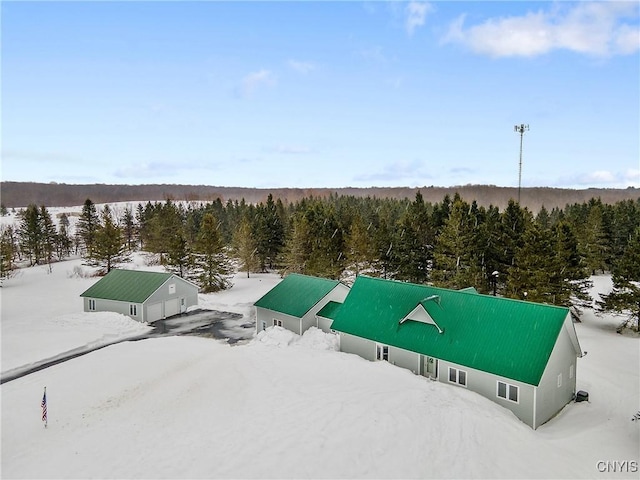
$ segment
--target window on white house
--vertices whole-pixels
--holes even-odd
[[[278,326],[282,327],[283,325],[283,324],[282,320],[277,319],[273,319],[273,324],[274,326]]]
[[[89,311],[95,311],[96,309],[96,303],[94,299],[89,299],[88,301],[88,305]]]
[[[514,385],[508,384],[504,382],[498,381],[497,386],[497,393],[498,397],[506,399],[517,403],[519,395],[519,387]]]
[[[130,304],[130,316],[137,316],[137,305],[135,304]]]
[[[562,386],[562,373],[560,373],[557,377],[557,386],[558,388]]]
[[[574,378],[575,370],[574,372],[575,367],[574,365],[570,365],[569,376],[570,379]]]
[[[380,344],[376,344],[376,359],[382,361],[388,361],[389,359],[389,349],[388,345]]]
[[[169,294],[175,294],[176,292],[176,285],[174,284],[169,284]]]
[[[467,375],[467,371],[460,370],[449,366],[449,382],[456,383],[463,386],[467,385],[466,379]]]

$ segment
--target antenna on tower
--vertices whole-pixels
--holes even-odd
[[[520,145],[519,168],[518,191],[518,204],[520,204],[521,196],[521,188],[522,166],[523,139],[525,131],[529,131],[529,125],[527,124],[514,125],[514,131],[520,134]]]

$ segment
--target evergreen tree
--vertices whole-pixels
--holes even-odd
[[[29,259],[30,267],[40,263],[42,259],[43,232],[43,228],[40,215],[40,211],[36,205],[32,204],[20,213],[21,219],[20,225],[18,231],[19,243],[21,252]]]
[[[601,294],[602,301],[598,302],[599,309],[604,312],[610,312],[625,313],[629,315],[628,319],[623,326],[635,323],[636,327],[636,331],[640,332],[640,227],[638,227],[631,237],[622,255],[616,259],[612,270],[613,289],[611,293],[607,294]]]
[[[475,269],[471,261],[470,245],[471,241],[467,213],[468,205],[460,199],[456,199],[453,204],[449,216],[446,220],[436,240],[434,255],[434,265],[432,273],[432,279],[437,286],[458,289],[468,287],[470,269]]]
[[[0,227],[0,287],[3,280],[11,277],[15,268],[14,261],[14,256],[18,246],[16,245],[12,226],[2,224]]]
[[[435,241],[435,233],[431,227],[427,209],[420,191],[417,191],[414,202],[407,205],[407,209],[401,218],[397,228],[392,255],[393,262],[399,279],[406,280],[416,283],[423,283],[428,280],[433,253],[433,249]]]
[[[104,268],[107,273],[117,264],[126,261],[127,257],[124,252],[124,245],[122,233],[120,229],[115,222],[109,206],[105,205],[101,213],[101,218],[102,222],[95,231],[92,247],[92,254],[91,258],[98,265]]]
[[[259,259],[261,271],[266,271],[267,268],[272,269],[276,263],[283,249],[285,240],[284,225],[282,218],[278,210],[278,205],[274,202],[272,194],[269,194],[267,199],[266,204],[258,206],[256,213],[256,253]]]
[[[179,275],[181,278],[190,278],[194,267],[190,244],[186,239],[182,230],[175,233],[169,241],[167,245],[167,249],[165,262],[168,270]]]
[[[100,219],[95,204],[90,199],[86,199],[83,206],[82,211],[77,224],[77,231],[85,247],[85,254],[86,258],[93,258],[93,249],[96,232],[100,224]]]
[[[233,240],[234,253],[240,261],[240,270],[246,270],[248,279],[250,276],[250,271],[256,271],[259,267],[260,269],[261,259],[257,257],[258,245],[254,237],[252,226],[248,218],[246,216],[241,222],[234,233]]]
[[[56,252],[57,240],[57,231],[50,214],[44,205],[40,209],[40,216],[39,220],[41,225],[42,241],[42,246],[41,250],[43,254],[43,258],[47,263],[50,273],[52,270],[51,262],[52,264],[54,253]]]
[[[553,237],[553,248],[552,252],[553,258],[553,266],[550,272],[549,294],[551,295],[551,303],[556,305],[569,306],[574,304],[582,306],[588,306],[590,299],[588,291],[591,284],[588,280],[588,272],[578,250],[578,241],[570,225],[566,222],[561,222],[550,229]]]
[[[67,214],[63,212],[60,216],[58,233],[56,239],[56,251],[59,261],[66,257],[70,255],[72,246],[73,244],[73,240],[69,232],[69,228],[70,224]]]
[[[607,241],[603,223],[603,206],[599,199],[596,203],[592,199],[586,220],[586,223],[579,225],[577,231],[581,233],[579,238],[581,251],[584,253],[587,267],[594,275],[598,269],[602,272],[606,271]]]
[[[210,213],[206,213],[202,219],[201,228],[194,246],[196,271],[199,283],[204,293],[209,293],[229,288],[231,286],[230,277],[231,268],[228,260],[225,254],[220,234],[218,230],[220,224],[216,217]]]
[[[550,285],[551,281],[550,274],[553,270],[552,243],[550,231],[541,228],[537,223],[529,223],[522,237],[522,241],[514,254],[513,265],[509,268],[506,289],[506,296],[519,299],[543,303],[552,303],[552,296],[550,292]]]
[[[135,221],[133,213],[130,207],[127,206],[122,214],[121,219],[122,231],[125,245],[128,251],[132,251],[134,243],[135,237]]]
[[[361,216],[357,214],[352,221],[349,233],[346,239],[346,255],[347,259],[353,267],[357,276],[362,267],[367,267],[372,264],[374,255],[374,247],[372,242],[372,238],[370,230],[372,223],[365,225]]]
[[[307,219],[304,215],[300,215],[294,218],[294,219],[288,239],[285,245],[285,267],[288,272],[299,273],[306,273],[306,266],[311,254],[311,236],[309,223]]]

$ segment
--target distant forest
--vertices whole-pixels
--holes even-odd
[[[367,188],[284,188],[263,189],[193,185],[124,185],[11,182],[0,182],[1,203],[8,208],[26,207],[30,204],[65,207],[82,205],[88,197],[95,203],[163,201],[212,201],[219,199],[224,203],[243,199],[250,204],[265,202],[269,194],[285,203],[297,202],[306,197],[325,198],[332,194],[342,196],[386,198],[398,200],[413,199],[418,189],[426,202],[434,203],[442,201],[445,195],[453,196],[456,192],[463,198],[484,207],[495,206],[502,210],[506,208],[510,200],[518,200],[518,189],[485,185],[468,185],[453,187],[440,187],[428,186],[417,188],[398,187],[390,188],[373,187]],[[573,204],[586,202],[593,198],[599,198],[604,204],[612,204],[622,200],[637,200],[640,196],[640,189],[631,187],[626,189],[599,189],[593,188],[580,190],[537,187],[521,189],[519,205],[537,213],[543,205],[548,210]]]
[[[549,209],[543,206],[535,213],[511,199],[505,209],[464,199],[458,192],[429,203],[418,189],[412,199],[346,195],[308,196],[287,203],[269,193],[264,201],[254,203],[217,197],[214,201],[150,201],[98,208],[92,199],[86,199],[74,229],[63,212],[56,225],[45,206],[33,204],[18,210],[20,226],[2,226],[0,276],[8,277],[18,264],[49,264],[72,255],[80,255],[104,271],[125,265],[133,251],[145,251],[168,270],[197,283],[204,293],[230,288],[233,272],[279,271],[283,276],[291,272],[350,281],[359,274],[455,289],[474,287],[478,292],[543,303],[574,307],[589,304],[589,277],[596,272],[612,272],[614,290],[599,304],[602,309],[628,313],[637,319],[640,314],[640,199],[627,199],[608,204],[598,198]]]

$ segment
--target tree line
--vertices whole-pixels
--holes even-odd
[[[62,214],[57,230],[45,206],[31,205],[21,212],[18,229],[4,226],[1,237],[1,274],[6,276],[18,259],[33,264],[50,263],[76,253],[106,271],[127,261],[132,251],[140,250],[156,254],[166,269],[197,283],[205,293],[230,287],[232,271],[261,272],[267,271],[294,272],[343,280],[359,273],[455,289],[473,287],[479,292],[557,305],[579,306],[588,301],[589,277],[596,272],[612,272],[615,290],[601,301],[600,308],[616,311],[631,311],[640,316],[640,200],[625,200],[607,205],[597,198],[548,211],[543,207],[535,214],[511,200],[504,210],[467,201],[457,193],[433,204],[424,200],[419,190],[413,200],[339,195],[306,198],[288,203],[269,195],[265,201],[256,204],[238,200],[203,202],[149,202],[115,213],[107,204],[98,212],[93,201],[86,199],[74,232],[70,232],[68,219]]]

